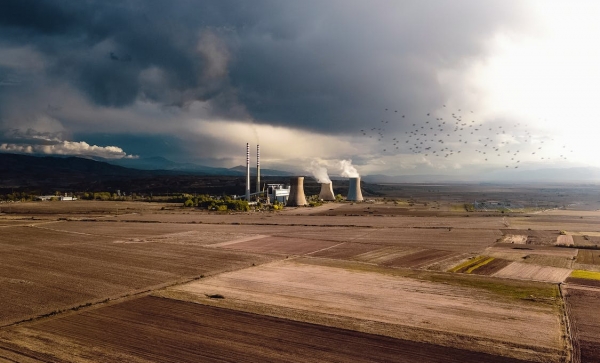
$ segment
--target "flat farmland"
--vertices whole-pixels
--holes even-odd
[[[221,248],[235,250],[240,250],[248,252],[272,254],[293,255],[302,255],[313,252],[332,247],[340,243],[337,242],[330,241],[312,240],[299,238],[279,237],[265,237],[236,243],[223,245]]]
[[[374,244],[360,243],[345,242],[340,244],[335,245],[329,248],[312,253],[309,255],[316,257],[330,258],[341,259],[352,259],[352,258],[366,253],[384,248],[386,246]]]
[[[587,362],[591,363],[600,362],[600,314],[598,314],[598,303],[600,300],[600,290],[598,287],[594,288],[590,287],[576,287],[568,284],[566,290],[565,297],[571,313],[570,316],[575,337],[578,341],[581,353],[581,362]]]
[[[241,252],[203,248],[195,245],[154,242],[138,243],[123,243],[112,238],[70,233],[27,227],[13,227],[0,230],[0,248],[2,252],[0,263],[0,285],[2,293],[0,297],[0,324],[4,325],[33,317],[146,290],[191,279],[200,276],[244,267],[268,261],[269,258]]]
[[[103,236],[124,237],[131,236],[139,238],[143,237],[160,236],[170,233],[175,233],[196,231],[200,234],[204,233],[208,235],[237,234],[242,235],[257,234],[287,237],[291,236],[312,239],[335,241],[349,241],[372,232],[373,228],[347,227],[310,226],[300,225],[296,226],[253,224],[245,224],[245,215],[240,215],[232,222],[215,224],[201,223],[151,222],[123,222],[115,219],[111,222],[103,221],[73,221],[42,224],[44,228],[70,232],[91,234]]]
[[[153,297],[145,297],[25,327],[19,327],[0,333],[0,360],[36,362],[58,361],[73,362],[124,361],[140,363],[151,362],[336,362],[388,362],[459,363],[470,362],[513,363],[524,362],[519,360],[419,342],[415,342],[331,327],[317,325],[176,300]]]
[[[600,265],[600,251],[598,250],[594,250],[580,249],[577,255],[577,259],[575,260],[579,263],[584,264],[596,265]]]
[[[393,246],[388,246],[364,243],[342,243],[310,254],[311,256],[316,257],[362,261],[379,264],[384,266],[397,267],[421,268],[431,264],[437,263],[458,256],[459,253],[449,251],[421,249],[415,248],[400,248]]]
[[[394,258],[386,261],[381,264],[385,266],[396,267],[419,268],[437,262],[451,258],[460,255],[456,252],[437,250],[425,250],[413,253],[403,256]]]
[[[546,211],[542,213],[532,214],[527,217],[518,217],[510,218],[511,228],[521,228],[525,229],[530,228],[533,230],[555,230],[578,231],[600,232],[600,212],[590,212],[587,214],[583,211],[568,211],[569,213],[565,214],[564,211]]]
[[[564,268],[552,267],[535,265],[516,262],[513,262],[499,271],[493,274],[493,276],[507,278],[528,280],[550,282],[559,283],[557,282],[562,282],[571,274],[572,270]]]
[[[452,346],[461,349],[470,349],[539,361],[558,361],[563,349],[562,328],[557,310],[553,305],[537,304],[498,296],[485,290],[435,283],[381,273],[361,270],[360,264],[354,263],[355,269],[330,267],[322,263],[314,264],[304,259],[299,261],[291,260],[275,262],[235,272],[225,273],[206,279],[170,288],[162,295],[206,303],[217,301],[206,297],[219,294],[225,297],[214,304],[252,311],[253,306],[269,315],[302,320],[313,323],[322,324],[322,316],[340,322],[350,318],[359,329],[372,329],[367,332]]]
[[[484,249],[495,243],[501,236],[500,230],[474,229],[427,228],[411,228],[407,229],[391,228],[387,229],[377,229],[365,236],[356,238],[354,242],[365,242],[386,245],[391,245],[407,247],[413,247],[461,252],[470,252],[475,253]]]
[[[79,201],[75,202],[22,203],[0,217],[0,361],[33,362],[45,361],[89,362],[306,361],[505,362],[563,362],[568,359],[569,343],[563,340],[562,307],[556,284],[535,281],[562,281],[573,268],[590,270],[596,268],[594,251],[552,246],[562,228],[574,236],[575,244],[586,235],[589,241],[600,237],[596,223],[600,222],[600,213],[534,214],[460,211],[443,201],[412,209],[401,203],[341,203],[312,208],[288,208],[282,212],[212,213],[165,203]],[[444,272],[476,255],[494,259],[467,274]],[[578,282],[569,277],[570,286]]]
[[[353,211],[363,209],[364,205],[356,204],[342,206],[349,209],[346,214],[328,215],[308,215],[304,212],[310,208],[297,209],[299,213],[295,213],[294,209],[283,212],[268,213],[258,212],[223,214],[208,213],[204,211],[184,211],[170,212],[158,210],[151,210],[141,213],[118,215],[114,220],[136,222],[185,223],[225,224],[238,223],[264,225],[301,226],[330,226],[382,228],[397,227],[395,228],[426,227],[436,228],[447,227],[470,229],[474,228],[493,229],[506,228],[502,219],[502,215],[492,216],[480,216],[476,214],[469,214],[468,218],[463,215],[451,215],[438,218],[434,215],[427,217],[419,217],[411,215],[400,216],[388,215],[354,215]],[[335,208],[336,212],[342,208]]]

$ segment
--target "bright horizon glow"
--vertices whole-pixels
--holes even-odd
[[[493,40],[492,55],[482,64],[477,65],[474,70],[474,76],[480,87],[487,90],[488,98],[484,107],[491,114],[504,114],[545,132],[555,140],[560,150],[548,150],[549,155],[563,153],[562,146],[566,145],[565,150],[574,150],[569,155],[570,163],[600,166],[600,161],[596,156],[597,134],[600,128],[597,124],[597,97],[600,93],[600,50],[596,45],[600,40],[600,3],[595,1],[582,1],[575,4],[558,1],[535,1],[533,8],[540,27],[540,32],[527,36],[520,34],[497,34]]]

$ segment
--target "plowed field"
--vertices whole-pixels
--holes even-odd
[[[565,295],[567,303],[570,307],[571,315],[571,319],[575,336],[579,341],[581,352],[581,362],[600,362],[600,314],[598,314],[598,303],[600,300],[600,289],[596,288],[575,287],[569,284]]]
[[[438,250],[424,250],[417,252],[413,253],[403,256],[394,258],[386,261],[381,264],[385,266],[395,267],[399,267],[418,268],[453,257],[458,255],[458,253],[454,252]]]
[[[336,316],[374,322],[355,324],[368,326],[377,323],[387,324],[378,334],[410,334],[412,328],[417,329],[422,337],[426,337],[428,332],[444,333],[456,338],[448,339],[459,348],[476,349],[498,349],[506,354],[513,354],[501,347],[511,346],[523,348],[536,346],[538,351],[561,349],[561,326],[552,306],[530,305],[514,300],[508,301],[484,291],[432,283],[371,272],[355,271],[290,261],[272,263],[237,272],[226,273],[169,289],[175,292],[187,293],[205,300],[207,295],[220,294],[225,297],[224,303],[230,302],[237,306],[247,304],[267,304],[263,309],[271,314],[277,311],[296,311],[292,316],[302,315],[312,322],[318,322],[318,315]],[[311,314],[316,314],[317,321],[310,319]]]
[[[472,273],[480,275],[492,275],[497,272],[501,270],[505,267],[512,263],[511,262],[511,261],[500,259],[495,259],[490,262],[472,271]]]
[[[98,361],[111,362],[124,361],[141,363],[150,362],[325,362],[384,362],[461,363],[470,362],[515,363],[524,361],[463,350],[391,338],[382,336],[276,318],[175,300],[152,297],[146,297],[115,305],[37,324],[28,328],[18,328],[0,334],[0,361],[4,357],[13,361],[45,362],[50,361]],[[26,348],[36,346],[35,351]]]
[[[26,227],[2,228],[0,243],[1,254],[0,263],[0,324],[5,324],[109,298],[117,297],[164,284],[170,284],[199,276],[248,266],[270,260],[264,257],[231,251],[204,248],[189,244],[150,242],[138,243],[124,239],[120,241],[111,238]]]
[[[336,245],[330,248],[313,253],[309,255],[316,257],[343,259],[349,259],[364,253],[380,249],[384,246],[375,244],[357,243],[341,243],[343,244]]]
[[[337,242],[329,241],[313,240],[297,238],[277,237],[266,237],[222,246],[220,247],[226,249],[241,250],[256,253],[295,255],[301,255],[325,249],[340,244]]]
[[[576,260],[578,263],[596,265],[600,265],[600,250],[594,250],[580,249],[577,255],[577,259]]]
[[[367,242],[388,245],[433,249],[461,252],[476,252],[481,250],[494,244],[501,235],[500,230],[489,230],[441,228],[432,229],[430,228],[412,228],[407,230],[399,229],[387,229],[375,230],[366,236],[357,238],[355,242]]]
[[[517,279],[538,281],[553,282],[557,283],[562,282],[569,276],[572,270],[563,268],[550,267],[514,262],[496,273],[492,276]]]

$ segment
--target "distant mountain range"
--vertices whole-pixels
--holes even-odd
[[[35,188],[42,189],[48,188],[80,190],[100,190],[104,188],[123,189],[127,187],[141,191],[146,190],[173,190],[174,186],[191,188],[196,191],[203,190],[209,186],[219,188],[227,183],[237,194],[243,187],[246,167],[220,168],[210,167],[189,163],[177,163],[161,157],[104,161],[75,157],[37,156],[0,153],[0,189],[22,188],[29,189]],[[443,175],[408,175],[402,176],[366,175],[361,178],[366,183],[466,183],[472,184],[481,183],[600,183],[600,168],[578,167],[577,168],[524,170],[501,170],[485,173],[476,173],[470,176],[460,175],[455,176]],[[261,169],[261,174],[265,182],[270,179],[285,182],[290,175],[302,175],[279,170]],[[254,165],[250,172],[254,176],[256,172]]]
[[[106,160],[101,160],[108,163],[125,167],[144,170],[157,170],[176,171],[194,174],[195,175],[209,175],[234,176],[245,175],[246,171],[246,167],[241,165],[231,168],[225,168],[211,167],[190,163],[180,163],[172,161],[162,157],[147,157],[149,158],[128,159]],[[280,170],[266,169],[261,169],[261,175],[266,176],[290,176],[292,173]],[[251,175],[255,175],[256,171],[256,167],[251,165]]]
[[[116,161],[98,160],[76,157],[36,156],[17,154],[0,153],[0,188],[6,189],[19,188],[57,188],[78,188],[83,191],[92,187],[98,190],[114,184],[124,184],[128,181],[134,180],[141,185],[143,180],[146,185],[154,184],[167,185],[172,182],[175,176],[182,180],[188,180],[192,177],[210,177],[219,176],[233,178],[239,178],[245,176],[246,168],[242,166],[231,168],[215,168],[192,164],[176,163],[163,158],[150,158],[133,161],[129,159]],[[286,177],[292,174],[288,172],[268,169],[261,169],[261,175],[265,177],[274,176]],[[250,170],[255,176],[255,168]]]

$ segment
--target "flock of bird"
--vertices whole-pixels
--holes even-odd
[[[518,168],[522,161],[545,160],[567,160],[567,152],[574,152],[567,149],[567,145],[548,145],[556,144],[555,139],[547,136],[533,134],[527,126],[517,123],[511,128],[494,123],[488,124],[476,120],[473,111],[463,111],[459,109],[454,112],[448,111],[447,106],[443,105],[440,112],[436,112],[435,117],[431,111],[422,117],[408,117],[397,110],[385,109],[383,116],[377,126],[359,130],[361,135],[378,141],[384,154],[395,154],[406,153],[419,154],[425,157],[445,158],[449,159],[462,153],[477,153],[479,161],[497,164],[502,164],[507,168]],[[549,157],[549,148],[555,154],[558,148],[560,156]],[[404,129],[403,133],[394,135],[390,133],[398,129]],[[400,128],[393,123],[401,123]]]

